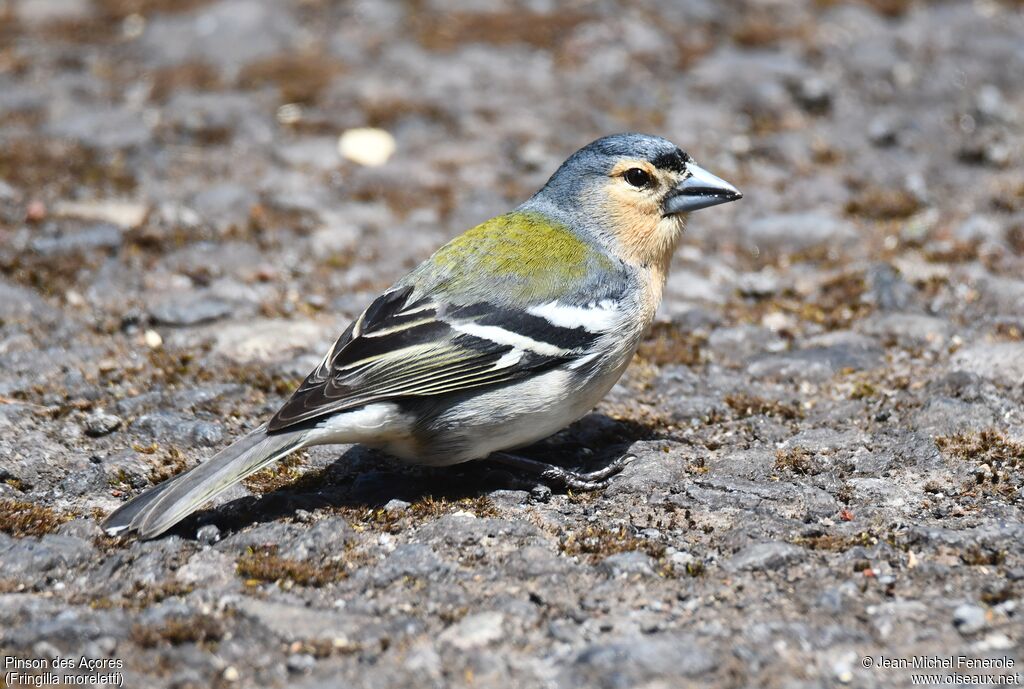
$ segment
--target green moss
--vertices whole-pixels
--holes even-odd
[[[468,497],[455,500],[426,496],[411,504],[406,510],[386,510],[382,508],[355,511],[351,510],[343,512],[343,516],[358,530],[364,529],[394,534],[419,525],[425,521],[434,519],[458,511],[468,512],[482,518],[498,516],[498,512],[491,500],[486,497]]]
[[[62,524],[73,518],[72,514],[61,514],[50,508],[24,501],[7,499],[0,501],[0,531],[15,537],[40,536],[53,532]]]
[[[570,530],[563,535],[560,545],[562,552],[567,555],[584,555],[596,560],[618,553],[637,551],[644,552],[657,559],[664,556],[665,546],[651,541],[638,538],[623,526],[613,529],[597,525],[589,525],[579,530]]]
[[[275,465],[259,471],[246,478],[243,482],[248,489],[257,494],[263,495],[289,485],[301,476],[301,472],[297,469],[304,463],[301,453],[296,453],[280,460]]]
[[[308,562],[295,560],[278,556],[276,545],[255,549],[251,549],[236,562],[236,572],[249,583],[270,582],[291,582],[300,586],[321,587],[345,578],[348,574],[341,563],[331,563],[319,565]]]

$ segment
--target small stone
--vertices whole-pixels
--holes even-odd
[[[97,249],[115,249],[123,243],[123,235],[121,229],[109,223],[101,223],[74,231],[65,232],[55,236],[40,236],[33,240],[31,244],[32,250],[42,255],[63,255],[76,254]]]
[[[240,679],[240,674],[238,670],[233,666],[227,666],[222,673],[222,677],[225,681],[234,683]]]
[[[987,626],[986,613],[982,607],[971,604],[962,604],[954,610],[953,617],[953,626],[962,634],[967,635],[972,634],[981,630]]]
[[[598,569],[608,575],[614,577],[626,576],[635,574],[645,576],[655,576],[654,563],[651,557],[640,551],[629,552],[617,553],[606,558],[598,564]]]
[[[63,201],[57,202],[54,208],[54,214],[59,217],[75,218],[109,223],[125,229],[130,229],[138,227],[144,222],[149,211],[148,206],[140,203],[112,200],[95,200],[97,201],[81,202]]]
[[[530,497],[532,501],[540,503],[545,503],[549,501],[552,495],[552,489],[548,486],[544,484],[535,484],[530,490]]]
[[[162,346],[163,340],[160,334],[154,330],[150,329],[145,331],[144,336],[144,341],[147,346],[152,349],[157,349]]]
[[[343,158],[364,166],[373,167],[380,166],[387,162],[396,150],[396,143],[393,136],[385,130],[373,128],[354,128],[344,132],[338,140],[338,151]]]
[[[435,577],[439,573],[450,569],[450,564],[437,555],[431,547],[421,543],[410,543],[397,546],[386,560],[377,567],[373,575],[374,584],[382,587],[405,577],[425,579]]]
[[[878,147],[888,147],[896,145],[898,141],[898,132],[896,127],[892,121],[881,117],[875,117],[868,126],[868,137],[871,143]]]
[[[323,325],[312,321],[265,319],[260,319],[242,323],[227,325],[218,329],[214,351],[238,363],[248,363],[263,361],[281,360],[298,353],[324,344],[326,330]]]
[[[219,541],[221,537],[221,531],[215,524],[208,524],[199,528],[196,534],[196,538],[199,543],[206,545],[211,545]]]
[[[160,324],[174,326],[189,326],[212,322],[229,316],[233,310],[232,304],[201,293],[179,295],[164,300],[150,307],[149,311],[155,322]]]
[[[307,674],[313,670],[316,664],[315,658],[309,654],[293,654],[288,657],[286,664],[288,671],[297,674]]]
[[[236,581],[235,576],[235,560],[229,556],[212,548],[206,548],[196,553],[182,566],[174,573],[177,580],[185,584],[201,586],[208,589]]]
[[[498,640],[504,636],[504,614],[496,611],[489,611],[467,616],[441,633],[439,641],[450,644],[460,650],[466,650],[483,646]]]
[[[388,513],[400,513],[406,511],[411,505],[411,503],[398,499],[393,499],[384,505],[384,511]]]
[[[979,342],[957,352],[951,361],[954,367],[993,381],[1017,381],[1024,380],[1024,343],[1016,342]]]
[[[741,550],[726,563],[727,568],[736,571],[752,571],[780,569],[802,558],[803,550],[796,546],[781,542],[768,542],[753,545]]]
[[[753,297],[767,297],[777,293],[780,288],[780,282],[778,277],[773,271],[767,270],[757,272],[741,274],[737,280],[737,288],[742,296]]]
[[[831,108],[833,96],[832,89],[828,83],[819,77],[811,76],[800,81],[793,90],[794,99],[808,112],[815,114],[822,114],[828,112]]]
[[[122,423],[122,419],[118,416],[100,411],[92,414],[87,417],[85,423],[85,432],[88,436],[95,437],[99,437],[107,435],[118,429]]]

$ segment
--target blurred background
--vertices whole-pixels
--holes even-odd
[[[892,686],[907,677],[859,664],[865,653],[1018,653],[1024,463],[1024,8],[1018,0],[879,0],[572,2],[245,0],[0,0],[0,557],[0,645],[28,658],[55,651],[136,658],[128,672],[148,686],[203,686],[344,676],[356,687],[401,684],[671,686]],[[591,419],[534,451],[573,465],[629,450],[642,457],[614,491],[584,498],[528,489],[478,467],[435,473],[397,468],[367,450],[319,449],[247,483],[233,512],[209,513],[157,544],[115,544],[101,535],[95,520],[132,493],[189,466],[273,411],[351,319],[377,294],[452,236],[527,199],[569,154],[598,136],[629,129],[665,136],[745,193],[745,199],[692,216],[657,324],[627,377]]]

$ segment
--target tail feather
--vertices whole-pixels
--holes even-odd
[[[128,531],[137,531],[142,538],[152,538],[162,533],[242,479],[305,445],[308,431],[300,431],[268,435],[265,424],[224,449],[207,461],[182,474],[167,480],[135,498],[111,514],[102,527],[113,536]]]

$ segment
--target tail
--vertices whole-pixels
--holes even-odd
[[[152,538],[162,533],[242,479],[305,445],[308,433],[304,430],[268,435],[264,424],[226,448],[207,461],[150,489],[121,507],[108,517],[103,526],[109,535],[135,531],[144,539]]]

